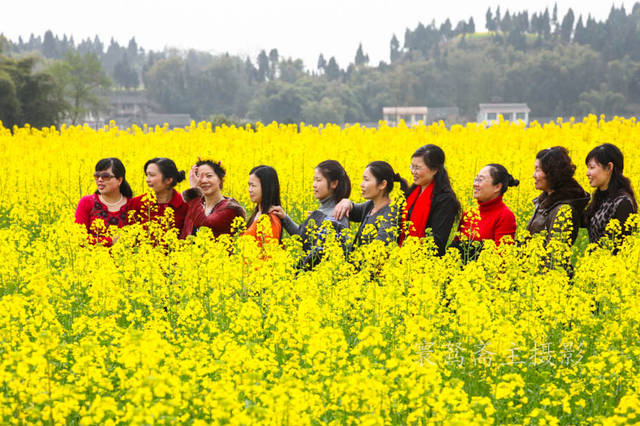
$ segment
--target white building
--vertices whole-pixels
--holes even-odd
[[[477,123],[487,122],[488,126],[496,123],[499,115],[502,115],[505,121],[510,121],[512,122],[521,121],[528,126],[530,109],[527,104],[521,103],[497,103],[493,104],[479,104],[479,109],[477,117]]]
[[[414,107],[405,106],[401,107],[383,107],[383,120],[386,121],[389,126],[396,126],[402,119],[407,126],[417,125],[421,120],[425,125],[427,122],[427,117],[428,109],[426,106]]]

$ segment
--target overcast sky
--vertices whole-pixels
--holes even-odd
[[[375,66],[380,60],[388,61],[390,38],[395,33],[402,44],[406,27],[413,29],[420,22],[427,24],[434,20],[438,26],[448,17],[455,26],[458,21],[473,16],[477,31],[484,31],[484,17],[489,6],[494,10],[499,4],[502,12],[528,10],[530,15],[547,7],[551,11],[555,2],[543,0],[536,1],[514,0],[485,3],[475,0],[428,1],[410,0],[328,0],[316,1],[292,0],[245,0],[225,1],[183,0],[179,1],[155,0],[114,0],[101,2],[82,0],[4,0],[0,17],[0,32],[13,41],[22,36],[26,41],[31,33],[43,35],[48,28],[58,35],[73,35],[76,42],[97,34],[106,46],[112,37],[125,46],[132,37],[145,49],[161,50],[166,47],[191,48],[216,53],[226,52],[254,57],[262,49],[277,48],[281,56],[303,59],[307,68],[315,68],[319,54],[323,53],[326,58],[334,56],[342,67],[353,61],[359,42]],[[629,14],[634,2],[600,0],[558,0],[559,20],[571,7],[576,16],[590,14],[600,20],[607,17],[612,5],[625,5]]]

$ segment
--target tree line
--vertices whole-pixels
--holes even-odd
[[[486,32],[478,32],[473,17],[454,24],[448,19],[439,25],[433,21],[405,31],[403,44],[394,34],[389,43],[389,60],[373,65],[360,43],[351,62],[342,68],[334,58],[321,54],[311,70],[299,59],[281,57],[277,49],[263,50],[255,59],[227,54],[218,55],[192,50],[146,51],[132,38],[125,47],[112,39],[107,46],[97,37],[76,43],[72,37],[58,37],[48,30],[44,35],[4,42],[4,55],[0,60],[0,93],[16,92],[14,97],[1,97],[0,119],[5,123],[26,121],[29,114],[41,114],[31,124],[55,123],[62,117],[78,120],[89,111],[100,107],[99,93],[108,87],[134,90],[144,88],[148,97],[167,113],[187,113],[199,121],[216,115],[238,120],[321,123],[372,122],[381,119],[382,106],[423,105],[431,107],[458,106],[463,118],[473,120],[479,102],[525,102],[531,107],[533,116],[579,116],[590,113],[637,115],[640,110],[640,3],[635,3],[629,14],[625,8],[612,6],[608,18],[599,22],[592,17],[576,16],[570,8],[563,17],[558,15],[557,7],[534,13],[489,8],[486,13]],[[43,92],[41,105],[52,106],[41,112],[19,90]],[[93,76],[85,81],[73,81],[83,71]],[[36,51],[41,59],[24,55]]]

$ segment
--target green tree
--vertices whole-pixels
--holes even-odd
[[[188,111],[190,103],[187,83],[188,79],[185,62],[183,59],[174,56],[169,58],[157,60],[149,70],[145,74],[145,85],[150,99],[158,103],[166,112],[173,113],[184,113]]]
[[[566,43],[570,42],[573,31],[574,19],[575,21],[574,13],[570,7],[568,11],[563,19],[560,28],[560,32],[561,40]]]
[[[82,55],[71,51],[63,60],[56,61],[49,67],[49,71],[53,76],[61,92],[61,96],[67,102],[66,117],[75,125],[89,113],[98,113],[106,110],[105,100],[99,94],[109,87],[111,82],[105,74],[99,61],[95,54],[86,54]]]
[[[302,118],[305,123],[315,125],[328,123],[341,124],[345,123],[345,116],[347,108],[339,99],[335,98],[324,97],[319,101],[308,101],[303,104],[301,110]]]
[[[32,57],[23,57],[19,59],[6,58],[0,54],[0,119],[5,127],[21,126],[27,123],[34,127],[39,128],[59,124],[64,110],[65,104],[59,96],[59,91],[52,76],[46,72],[33,72],[37,60]]]
[[[361,42],[359,45],[356,53],[354,62],[356,66],[365,66],[369,63],[369,59],[368,55],[365,55],[363,51],[362,44]]]
[[[393,36],[390,42],[390,63],[394,63],[400,59],[401,55],[399,42],[395,34],[393,34]]]
[[[319,55],[316,68],[320,73],[324,73],[326,68],[327,62],[322,53],[319,54],[321,55]]]
[[[302,121],[302,105],[306,103],[310,98],[310,94],[302,87],[289,83],[277,80],[266,83],[263,87],[257,97],[252,100],[249,111],[249,116],[267,123],[274,121],[285,123],[296,123]]]
[[[604,114],[610,116],[616,114],[620,114],[624,112],[625,99],[623,95],[612,91],[607,88],[606,84],[603,83],[598,90],[591,90],[580,94],[579,101],[579,109],[583,114],[587,114],[591,113],[596,114]]]
[[[115,65],[113,75],[114,81],[127,89],[133,89],[138,87],[139,83],[138,73],[134,68],[129,61],[128,57],[128,53],[125,53],[120,61]]]

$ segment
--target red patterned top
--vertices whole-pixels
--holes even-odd
[[[129,200],[117,211],[113,212],[109,211],[107,206],[100,201],[99,195],[94,193],[90,195],[82,197],[78,204],[75,215],[75,223],[81,224],[85,225],[90,236],[90,241],[93,243],[99,242],[107,246],[112,246],[112,239],[104,235],[104,231],[111,226],[123,227],[127,221],[127,215],[131,205],[131,200]],[[94,225],[95,221],[101,221],[102,223]]]

